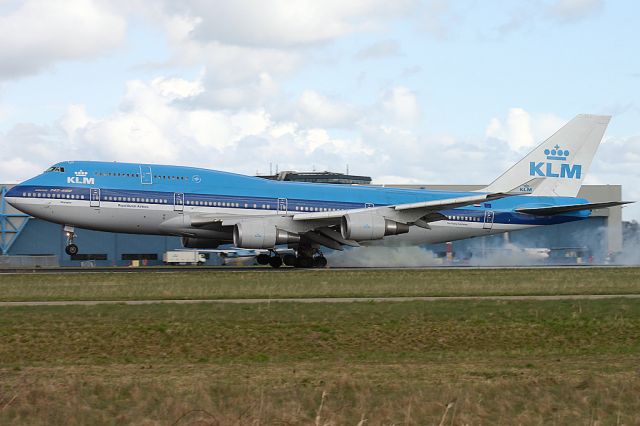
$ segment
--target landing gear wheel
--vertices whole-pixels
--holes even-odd
[[[271,257],[268,262],[270,266],[274,268],[278,268],[282,265],[283,261],[281,257],[276,255],[276,256]]]
[[[270,264],[270,261],[271,257],[267,254],[264,253],[257,255],[256,258],[257,263],[261,265],[266,265]]]
[[[289,253],[287,254],[286,254],[282,257],[284,265],[289,266],[295,266],[296,264],[296,256],[293,254]]]
[[[327,265],[327,261],[325,257],[323,256],[318,256],[313,259],[313,267],[316,268],[325,268]]]
[[[70,244],[66,246],[65,249],[66,254],[70,255],[71,256],[76,255],[78,252],[78,246],[74,244]]]
[[[314,264],[313,258],[305,256],[301,256],[296,258],[296,262],[295,267],[300,268],[309,268],[313,267],[313,262]]]

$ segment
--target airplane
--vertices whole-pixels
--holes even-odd
[[[582,220],[588,217],[592,210],[627,204],[615,201],[591,203],[586,199],[576,197],[610,119],[606,116],[580,114],[573,119],[482,190],[462,192],[274,181],[220,171],[180,166],[90,161],[66,161],[55,164],[42,173],[15,186],[6,195],[6,200],[18,209],[32,216],[64,225],[63,230],[67,236],[66,254],[77,255],[75,227],[102,231],[181,236],[184,248],[214,249],[223,244],[233,244],[236,248],[268,250],[269,254],[259,259],[275,268],[285,265],[306,268],[328,266],[321,251],[324,247],[335,250],[377,243],[397,245],[437,243]],[[294,251],[285,255],[278,253],[284,246]]]

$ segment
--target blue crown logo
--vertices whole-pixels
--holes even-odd
[[[568,150],[564,150],[560,149],[560,146],[556,144],[553,148],[554,149],[546,149],[545,148],[544,153],[547,157],[547,159],[552,160],[566,160],[570,153],[570,151]]]

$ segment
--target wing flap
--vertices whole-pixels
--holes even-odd
[[[343,238],[340,232],[330,228],[325,227],[318,229],[318,233],[319,232],[327,237],[332,239],[343,245],[354,247],[360,247],[360,244],[353,240],[348,240]]]
[[[306,232],[303,236],[314,242],[334,250],[338,250],[343,251],[342,245],[338,242],[320,233],[312,231]]]

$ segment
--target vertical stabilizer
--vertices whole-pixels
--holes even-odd
[[[576,197],[611,117],[607,116],[581,114],[574,118],[545,141],[538,146],[520,161],[508,170],[482,191],[491,192],[504,192],[510,190],[521,183],[534,178],[544,179],[531,193],[536,195]]]

